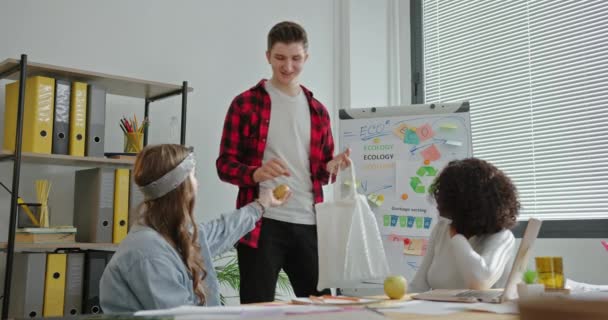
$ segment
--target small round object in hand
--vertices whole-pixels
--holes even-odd
[[[278,186],[273,190],[273,194],[276,199],[281,200],[286,196],[289,191],[289,187],[285,184],[282,184]]]

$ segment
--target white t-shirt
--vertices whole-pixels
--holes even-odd
[[[271,99],[271,112],[267,142],[263,157],[263,163],[275,158],[281,159],[286,163],[291,176],[287,177],[283,176],[260,183],[260,189],[272,189],[281,184],[288,184],[293,196],[283,206],[268,208],[264,217],[286,222],[311,225],[317,224],[314,212],[314,196],[312,190],[312,182],[310,168],[310,139],[311,131],[310,108],[307,100],[302,90],[295,96],[290,96],[282,92],[267,80],[264,85]]]
[[[450,238],[450,220],[440,217],[431,235],[426,254],[420,267],[410,285],[409,292],[422,292],[434,289],[476,289],[503,288],[511,269],[514,258],[515,239],[511,231],[506,229],[494,234],[482,236],[474,236],[467,240],[464,236],[459,234]]]

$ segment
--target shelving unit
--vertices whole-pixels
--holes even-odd
[[[6,264],[3,297],[2,319],[8,318],[14,254],[17,251],[31,250],[36,251],[52,251],[58,248],[72,248],[106,250],[115,250],[118,245],[102,243],[63,243],[49,244],[16,243],[15,238],[17,219],[17,196],[20,182],[21,164],[26,163],[42,165],[54,165],[80,167],[110,167],[117,168],[133,166],[133,159],[113,159],[94,157],[80,157],[65,155],[26,153],[22,151],[24,104],[26,78],[33,76],[45,76],[63,80],[85,82],[91,85],[97,85],[106,89],[106,94],[140,98],[144,100],[145,116],[149,118],[149,107],[150,103],[174,96],[181,96],[181,125],[180,144],[185,145],[186,124],[187,94],[193,91],[185,80],[181,86],[76,69],[39,63],[28,62],[27,55],[23,54],[19,59],[8,59],[0,62],[0,79],[20,80],[17,119],[17,134],[15,142],[15,151],[0,151],[0,161],[13,161],[13,173],[11,202],[9,225],[8,242],[0,244],[0,251],[6,251]],[[148,128],[144,132],[144,146],[148,141]]]
[[[134,163],[134,159],[115,159],[95,157],[86,157],[64,155],[32,153],[28,152],[22,152],[21,157],[22,163],[46,165],[72,166],[77,167],[112,167],[116,168],[125,167],[131,167]],[[13,160],[15,157],[13,153],[9,151],[4,150],[0,152],[0,161],[9,160]]]

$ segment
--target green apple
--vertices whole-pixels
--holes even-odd
[[[400,299],[406,294],[407,290],[407,283],[405,277],[398,275],[393,275],[386,278],[384,282],[384,290],[387,296],[392,299]]]

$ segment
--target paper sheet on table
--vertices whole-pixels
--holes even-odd
[[[481,311],[500,314],[519,314],[519,310],[517,304],[512,302],[507,303],[498,304],[492,303],[479,303],[467,304],[463,307],[470,310]]]
[[[279,320],[284,320],[288,314],[288,320],[316,320],[320,319],[327,320],[342,320],[346,319],[353,320],[382,320],[386,319],[384,316],[376,311],[367,309],[359,309],[353,310],[331,307],[295,306],[286,306],[287,310],[286,314],[281,315],[259,312],[253,312],[249,311],[241,314],[225,314],[221,315],[215,314],[208,314],[204,315],[198,314],[192,314],[176,316],[172,319],[177,320],[197,320],[201,319],[205,320],[210,319],[229,320],[239,320],[244,318],[249,319],[260,319],[268,320],[272,319]],[[269,307],[261,307],[266,310]]]
[[[344,310],[340,307],[303,305],[252,305],[242,306],[215,306],[211,307],[195,306],[182,306],[169,309],[149,310],[136,312],[135,315],[138,316],[193,315],[203,316],[207,315],[215,317],[222,316],[242,316],[278,316],[288,314],[299,314],[325,312],[334,312]]]
[[[571,279],[566,279],[565,288],[570,289],[570,293],[569,297],[576,299],[587,300],[608,300],[608,285],[600,285],[578,282]]]
[[[368,309],[360,309],[352,310],[340,309],[336,311],[329,311],[332,307],[315,307],[314,309],[318,312],[312,312],[313,308],[308,307],[306,308],[309,310],[300,309],[301,312],[291,312],[294,310],[287,312],[289,320],[316,320],[320,319],[327,320],[342,320],[346,319],[353,320],[385,320],[384,315],[376,311]],[[254,313],[248,312],[241,314],[227,314],[223,315],[213,314],[208,314],[204,315],[198,314],[192,314],[175,316],[173,320],[196,320],[200,319],[207,320],[216,319],[225,320],[232,319],[237,320],[244,319],[285,320],[287,315],[268,314],[264,314],[260,312]]]
[[[566,279],[566,282],[565,287],[571,290],[572,293],[579,292],[608,292],[608,285],[597,285],[579,282],[570,279]]]
[[[415,301],[410,301],[403,304],[402,307],[386,310],[386,312],[405,313],[417,314],[430,315],[443,315],[465,311],[467,310],[465,307],[467,304],[426,301],[417,300]]]
[[[310,314],[312,313],[305,314],[291,315],[286,319],[293,320],[317,320],[321,319],[326,320],[346,320],[344,319],[353,320],[386,320],[387,318],[383,315],[372,310],[362,309],[355,310],[346,310],[338,312],[331,312],[323,313],[321,317],[319,314]],[[277,320],[285,320],[285,318],[277,318]]]
[[[328,305],[341,306],[356,305],[362,305],[376,303],[380,301],[379,299],[372,299],[360,298],[356,301],[343,299],[335,299],[327,298],[320,301],[311,300],[310,298],[293,298],[291,303],[295,303],[299,305],[323,305],[321,306]]]

